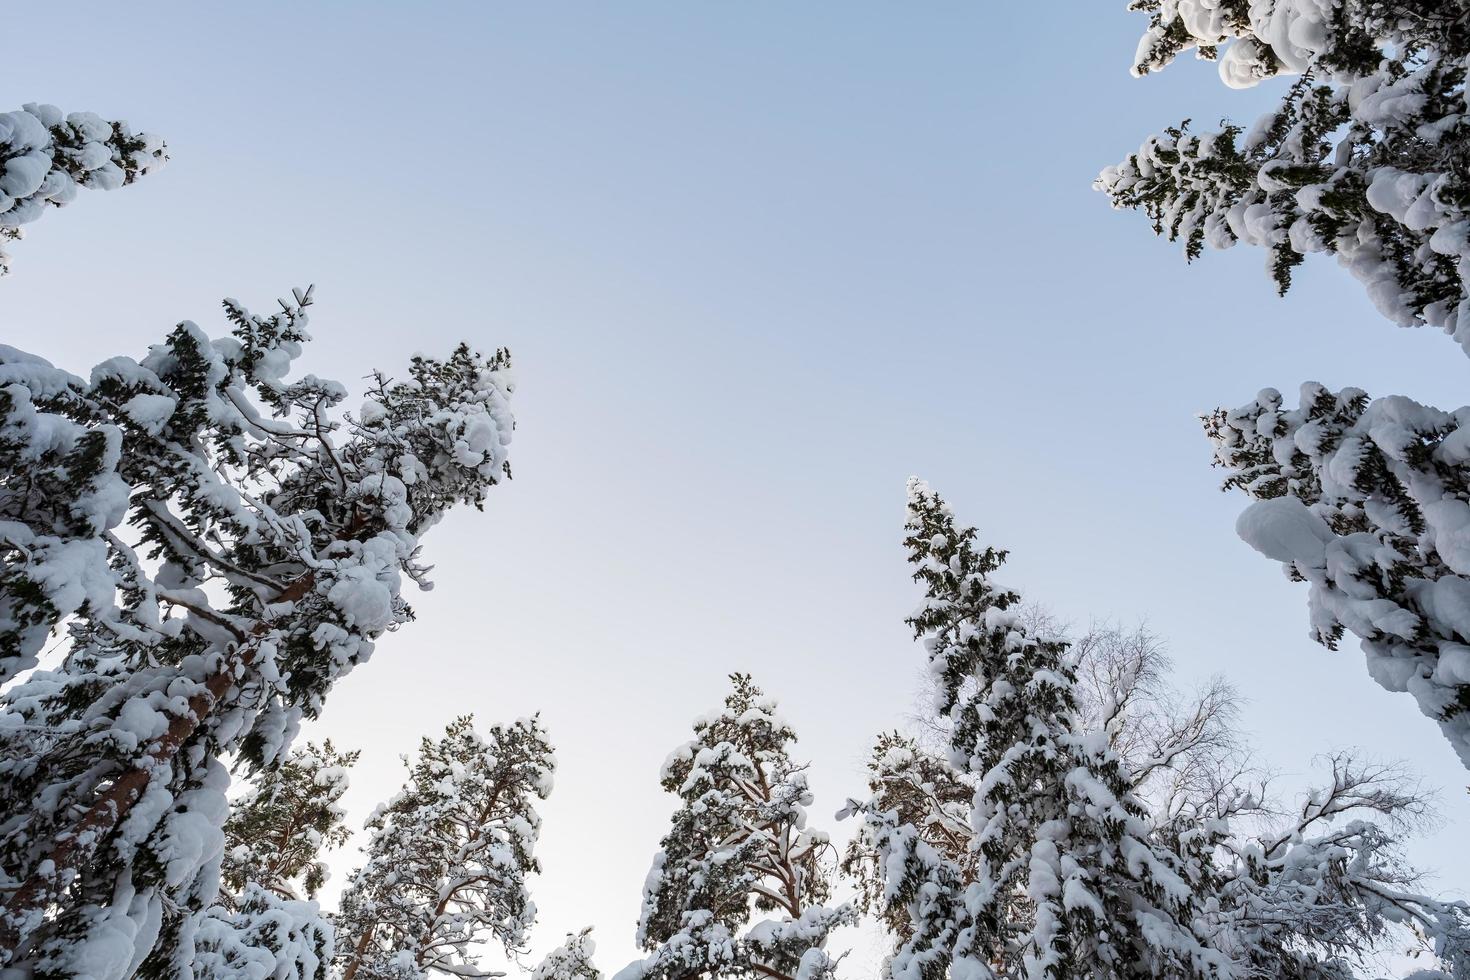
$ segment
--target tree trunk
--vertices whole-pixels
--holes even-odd
[[[36,871],[3,901],[0,916],[0,965],[11,963],[38,926],[43,923],[47,908],[69,881],[69,875],[91,856],[127,815],[149,785],[154,770],[168,766],[235,681],[237,668],[249,668],[258,650],[255,642],[269,630],[269,623],[260,620],[249,633],[249,642],[228,655],[222,668],[205,681],[205,691],[188,699],[188,712],[174,717],[165,733],[150,746],[143,763],[121,774],[68,830],[58,835],[46,859],[39,864],[46,871]],[[273,602],[295,602],[305,595],[315,584],[315,572],[308,572],[281,592]]]
[[[354,947],[352,959],[342,973],[340,980],[352,980],[360,968],[364,954],[371,940],[376,927],[371,924],[364,932],[362,937]]]

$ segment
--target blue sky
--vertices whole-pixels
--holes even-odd
[[[1143,81],[1126,72],[1143,21],[1121,3],[261,3],[72,4],[33,12],[0,67],[8,104],[40,100],[123,118],[168,138],[173,162],[136,186],[48,216],[12,249],[14,273],[0,287],[2,338],[81,373],[112,354],[139,355],[180,318],[222,332],[221,296],[266,310],[293,285],[318,285],[306,370],[348,382],[465,339],[514,350],[520,379],[514,481],[494,492],[484,514],[456,514],[426,540],[438,588],[413,600],[419,617],[335,692],[317,733],[365,750],[350,799],[355,824],[400,781],[396,756],[462,711],[494,719],[542,710],[563,762],[546,812],[538,952],[583,923],[596,924],[605,970],[627,960],[643,877],[671,805],[656,785],[659,764],[741,668],[780,698],[812,763],[818,825],[862,787],[861,762],[873,735],[909,713],[920,657],[901,621],[917,600],[899,545],[905,477],[923,474],[990,540],[1013,550],[1005,580],[1070,620],[1146,621],[1168,641],[1184,685],[1220,671],[1241,689],[1261,755],[1293,784],[1319,752],[1346,745],[1411,762],[1443,793],[1445,826],[1413,849],[1453,893],[1468,878],[1466,773],[1412,701],[1377,689],[1353,643],[1332,654],[1308,640],[1305,594],[1233,535],[1241,499],[1220,494],[1196,414],[1309,379],[1458,407],[1468,364],[1442,334],[1391,328],[1331,260],[1308,261],[1288,298],[1275,298],[1259,250],[1212,253],[1194,266],[1088,187],[1096,171],[1178,119],[1253,118],[1275,91],[1231,92],[1192,60]],[[849,962],[863,976],[876,961],[866,945]]]

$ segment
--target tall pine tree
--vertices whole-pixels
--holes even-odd
[[[991,577],[1004,561],[1004,552],[976,546],[974,529],[958,526],[948,506],[922,482],[910,481],[906,546],[927,600],[909,622],[925,646],[949,727],[949,762],[972,787],[965,858],[947,849],[942,838],[882,795],[853,807],[865,817],[865,834],[876,853],[885,904],[904,908],[909,918],[885,973],[897,980],[938,980],[943,977],[988,978],[1216,977],[1229,975],[1230,961],[1196,931],[1213,873],[1208,860],[1210,841],[1204,834],[1178,836],[1161,844],[1119,758],[1101,732],[1084,732],[1078,722],[1075,666],[1061,641],[1031,635],[1019,614],[1019,595],[996,586]]]
[[[470,946],[493,941],[510,953],[521,952],[536,914],[526,879],[540,869],[534,854],[541,821],[534,805],[550,793],[555,762],[546,734],[535,718],[490,727],[484,738],[474,730],[472,717],[460,717],[436,740],[424,739],[405,788],[372,816],[366,864],[349,879],[337,918],[339,980],[404,980],[436,972],[466,977],[495,975],[480,969]]]
[[[681,800],[647,879],[637,940],[651,955],[627,966],[616,980],[689,980],[696,977],[809,980],[830,975],[835,962],[824,948],[832,929],[855,918],[849,905],[830,906],[829,838],[806,827],[806,807],[812,802],[803,767],[791,760],[787,747],[797,736],[776,712],[776,704],[756,687],[748,674],[732,674],[732,689],[719,713],[695,721],[693,738],[670,755],[662,770],[662,786]],[[754,912],[774,915],[752,923]]]
[[[857,888],[859,909],[875,916],[900,948],[912,939],[917,925],[906,903],[896,900],[895,882],[889,882],[880,843],[900,832],[909,836],[909,847],[921,848],[937,862],[942,860],[954,879],[951,885],[974,882],[978,873],[976,852],[969,847],[973,838],[969,817],[974,785],[946,759],[921,747],[917,739],[895,731],[881,734],[868,760],[869,820],[859,827],[843,854],[842,872]]]
[[[402,381],[376,375],[360,413],[341,413],[345,388],[314,376],[287,378],[307,339],[308,289],[265,318],[227,300],[231,334],[213,339],[192,322],[180,323],[140,361],[112,357],[83,380],[23,352],[0,347],[0,674],[30,673],[5,692],[0,749],[0,963],[48,976],[126,977],[156,946],[184,948],[188,937],[174,932],[216,901],[229,777],[222,759],[238,756],[247,767],[270,766],[287,752],[301,718],[316,716],[335,681],[371,655],[376,637],[412,618],[401,592],[404,578],[424,583],[420,538],[454,504],[481,505],[488,490],[507,476],[511,385],[504,351],[485,359],[463,345],[445,359],[416,358]],[[66,625],[65,655],[57,667],[32,670],[51,630]]]

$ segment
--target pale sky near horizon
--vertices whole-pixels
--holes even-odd
[[[541,711],[559,751],[558,787],[544,809],[536,955],[586,923],[596,925],[603,970],[629,960],[643,877],[673,804],[657,787],[659,764],[723,694],[728,671],[752,671],[797,729],[816,793],[812,823],[847,836],[831,815],[863,786],[862,761],[876,731],[905,723],[922,657],[901,621],[919,600],[899,547],[905,477],[924,475],[987,540],[1013,551],[1003,579],[1071,621],[1146,622],[1168,642],[1183,686],[1224,673],[1249,701],[1243,716],[1264,760],[1300,786],[1315,754],[1346,746],[1409,762],[1442,792],[1443,826],[1411,850],[1450,895],[1470,893],[1468,778],[1432,722],[1370,681],[1355,642],[1331,654],[1308,640],[1305,592],[1234,536],[1242,497],[1220,494],[1197,413],[1310,380],[1459,407],[1470,363],[1442,333],[1393,329],[1330,258],[1307,261],[1287,298],[1275,298],[1259,249],[1209,254],[1191,267],[1136,214],[1114,214],[1089,181],[1153,132],[1184,117],[1252,119],[1279,88],[1234,93],[1192,59],[1144,81],[1126,73],[1143,20],[1115,3],[400,3],[104,4],[86,1],[16,13],[0,76],[5,109],[36,100],[124,119],[168,139],[173,161],[132,188],[83,198],[32,226],[0,288],[0,339],[82,374],[110,355],[140,356],[181,318],[222,334],[222,296],[265,311],[294,285],[318,286],[304,370],[347,383],[460,341],[512,348],[517,364],[515,479],[491,493],[484,513],[457,513],[425,538],[437,589],[411,598],[419,617],[336,689],[312,734],[364,752],[348,799],[353,827],[402,781],[397,757],[464,711],[488,721]],[[861,943],[844,969],[871,976],[877,951]],[[358,857],[351,847],[334,856],[337,886]]]

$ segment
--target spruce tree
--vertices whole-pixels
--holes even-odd
[[[1399,396],[1371,399],[1359,389],[1330,390],[1310,383],[1303,386],[1297,407],[1285,407],[1281,395],[1270,388],[1236,411],[1218,411],[1206,419],[1206,429],[1215,447],[1215,464],[1227,470],[1224,486],[1242,491],[1253,500],[1236,525],[1241,536],[1260,553],[1280,563],[1290,579],[1309,584],[1308,605],[1313,637],[1331,649],[1349,632],[1360,638],[1370,675],[1387,690],[1412,694],[1425,715],[1435,720],[1463,763],[1470,768],[1470,423],[1470,408],[1447,414]]]
[[[23,238],[23,226],[39,218],[48,207],[61,207],[73,202],[79,189],[109,190],[121,187],[160,167],[167,160],[165,143],[148,133],[133,134],[125,122],[106,120],[91,112],[64,114],[53,105],[30,103],[15,111],[0,113],[0,277],[10,270],[3,244]]]
[[[366,864],[349,879],[337,917],[337,968],[341,980],[403,980],[437,972],[463,977],[494,975],[481,971],[469,946],[493,941],[510,953],[521,953],[536,913],[526,879],[540,870],[534,854],[541,821],[534,805],[551,792],[555,761],[544,731],[535,717],[492,727],[483,738],[474,730],[472,717],[458,717],[438,740],[424,739],[405,788],[372,816]]]
[[[829,838],[806,827],[806,809],[811,800],[804,769],[790,758],[787,747],[797,737],[748,674],[731,674],[732,689],[719,712],[694,722],[694,738],[673,752],[662,769],[662,786],[681,800],[647,879],[636,940],[651,955],[627,966],[616,980],[685,980],[693,977],[810,980],[832,974],[835,963],[824,947],[833,928],[854,920],[854,910],[846,905],[830,906]],[[775,916],[751,923],[754,913],[771,913]]]
[[[307,335],[308,289],[265,318],[227,300],[231,334],[214,339],[186,320],[140,361],[112,357],[82,380],[16,349],[0,348],[0,666],[10,675],[30,671],[5,692],[0,738],[0,862],[6,886],[0,901],[0,963],[50,977],[124,978],[157,946],[185,948],[187,923],[215,902],[229,779],[223,759],[235,757],[248,768],[273,765],[287,753],[301,718],[316,716],[335,681],[370,656],[377,636],[412,619],[402,580],[425,582],[420,537],[457,502],[480,506],[488,490],[506,476],[510,383],[504,351],[485,359],[463,345],[445,359],[416,358],[401,382],[377,374],[359,413],[341,413],[345,388],[314,376],[287,379]],[[64,656],[54,668],[33,669],[51,630],[65,626]]]
[[[958,526],[948,506],[926,484],[910,481],[906,547],[928,598],[909,623],[924,644],[950,729],[949,763],[973,786],[964,858],[882,795],[851,808],[862,813],[884,885],[883,900],[907,912],[902,943],[886,965],[886,975],[903,980],[935,980],[950,975],[969,978],[1215,977],[1229,975],[1230,960],[1196,932],[1213,874],[1207,858],[1212,841],[1204,834],[1178,835],[1165,846],[1157,837],[1120,761],[1103,733],[1083,731],[1077,720],[1075,665],[1062,641],[1031,635],[1019,614],[1019,595],[996,586],[991,577],[1005,560],[1005,552],[976,546],[974,529]]]
[[[1184,852],[1193,836],[1214,840],[1211,871],[1196,884],[1199,914],[1195,930],[1230,960],[1221,976],[1316,980],[1353,980],[1371,975],[1377,957],[1406,948],[1465,973],[1470,907],[1421,894],[1418,873],[1404,858],[1401,845],[1427,815],[1427,803],[1397,766],[1367,764],[1347,753],[1329,756],[1330,780],[1287,806],[1268,798],[1266,781],[1246,763],[1219,685],[1207,685],[1198,697],[1169,709],[1173,698],[1158,671],[1167,663],[1150,634],[1105,628],[1090,630],[1076,644],[1079,714],[1089,729],[1105,730],[1147,812],[1153,841]],[[962,888],[978,882],[982,866],[969,817],[975,779],[905,735],[883,735],[869,764],[870,813],[882,815],[878,826],[900,828],[932,862],[950,870]],[[867,910],[875,913],[900,950],[913,938],[916,925],[900,895],[904,882],[888,882],[871,825],[863,827],[850,844],[844,863]],[[1029,922],[1030,908],[1019,894],[1009,913],[1017,927]]]
[[[1190,834],[1199,820],[1226,816],[1222,809],[1234,796],[1231,788],[1257,779],[1234,723],[1238,699],[1223,679],[1213,678],[1192,695],[1183,697],[1168,681],[1170,662],[1159,639],[1145,629],[1126,630],[1097,623],[1071,643],[1069,654],[1075,662],[1077,723],[1084,730],[1101,732],[1120,760],[1130,792],[1144,804],[1156,835]],[[969,817],[975,782],[972,775],[950,764],[946,752],[954,724],[938,707],[945,694],[931,677],[921,694],[919,713],[913,719],[917,734],[885,733],[880,736],[868,762],[870,806],[881,812],[894,812],[899,826],[912,827],[920,841],[953,864],[965,884],[974,881],[977,868]],[[889,899],[876,844],[868,828],[860,827],[846,849],[842,871],[857,886],[863,910],[874,912],[900,944],[910,937],[911,924],[906,907]],[[1053,618],[1037,606],[1027,606],[1020,615],[1027,632],[1063,635]]]
[[[1158,233],[1183,242],[1188,259],[1241,241],[1267,249],[1270,273],[1282,293],[1290,286],[1292,270],[1310,252],[1329,252],[1363,284],[1376,307],[1398,326],[1426,324],[1442,328],[1470,351],[1470,123],[1466,119],[1466,60],[1470,53],[1470,4],[1463,0],[1345,0],[1339,3],[1293,0],[1270,3],[1221,3],[1214,0],[1134,0],[1151,19],[1133,69],[1138,75],[1159,71],[1186,49],[1219,61],[1221,78],[1239,88],[1279,76],[1294,76],[1276,108],[1248,128],[1228,123],[1214,132],[1190,133],[1186,122],[1147,139],[1139,151],[1102,173],[1097,183],[1117,207],[1144,210]]]

